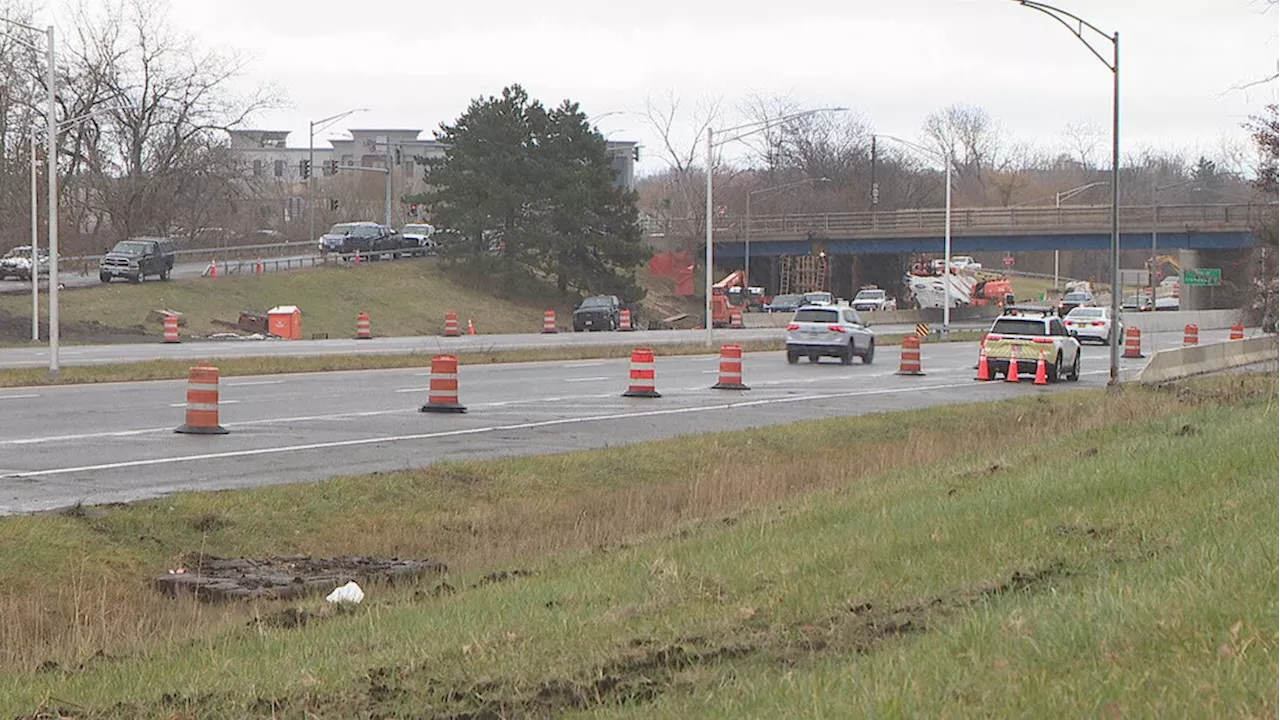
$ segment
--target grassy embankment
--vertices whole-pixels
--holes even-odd
[[[1089,391],[689,438],[569,455],[439,465],[423,470],[237,492],[185,494],[141,504],[0,520],[0,715],[57,710],[76,717],[356,717],[405,713],[426,717],[542,716],[578,712],[614,717],[1031,716],[1273,717],[1276,713],[1277,387],[1274,376],[1237,376],[1160,389],[1131,387],[1120,393]],[[368,554],[442,559],[452,572],[414,587],[370,587],[367,601],[352,612],[334,612],[321,601],[214,607],[162,599],[146,583],[192,549],[227,556]],[[499,584],[480,582],[487,573],[518,568],[532,572]],[[284,630],[272,618],[306,618],[305,626]]]

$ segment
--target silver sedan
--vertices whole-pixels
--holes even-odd
[[[1067,330],[1081,342],[1091,340],[1110,345],[1113,332],[1122,334],[1124,330],[1123,322],[1119,321],[1113,323],[1109,307],[1077,307],[1070,310],[1063,320]]]

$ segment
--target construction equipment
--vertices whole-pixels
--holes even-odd
[[[1001,306],[1012,304],[1014,300],[1014,294],[1010,281],[1004,278],[981,280],[973,285],[969,305],[974,306],[996,305]]]
[[[742,288],[745,278],[745,274],[737,269],[711,287],[712,295],[712,321],[713,327],[728,327],[731,320],[731,310],[735,304],[731,301],[730,288]],[[741,297],[740,289],[735,295]]]

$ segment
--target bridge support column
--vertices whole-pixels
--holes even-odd
[[[1180,289],[1179,310],[1197,310],[1208,309],[1208,298],[1209,288],[1183,285]],[[1178,254],[1178,262],[1182,269],[1200,268],[1200,251],[1192,249],[1179,249]]]

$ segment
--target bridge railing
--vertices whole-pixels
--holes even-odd
[[[945,231],[945,209],[929,208],[888,211],[756,216],[750,218],[750,233],[753,238],[814,235],[818,236],[941,235]],[[952,210],[951,226],[953,234],[998,233],[1050,231],[1110,231],[1111,206],[1088,206],[989,208],[961,208]],[[1126,232],[1151,230],[1171,231],[1248,229],[1265,213],[1276,214],[1276,203],[1222,204],[1127,206],[1120,207],[1120,227]],[[736,241],[746,234],[746,217],[718,219],[717,225],[723,241]]]

